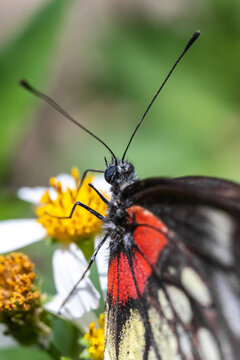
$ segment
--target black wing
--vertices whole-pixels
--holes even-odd
[[[196,256],[205,257],[207,261],[211,261],[213,266],[218,265],[227,268],[232,268],[234,272],[240,273],[240,186],[235,183],[221,179],[204,177],[182,177],[184,178],[171,179],[155,178],[140,181],[127,188],[122,195],[124,201],[126,198],[131,199],[131,204],[140,205],[154,213],[157,216],[173,231],[174,231],[187,246],[194,251]]]

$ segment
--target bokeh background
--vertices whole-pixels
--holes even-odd
[[[240,82],[240,4],[238,0],[70,0],[11,0],[0,2],[0,219],[33,217],[33,208],[16,197],[16,190],[22,186],[47,185],[50,177],[62,172],[69,172],[74,164],[83,172],[86,168],[104,168],[104,156],[109,156],[104,147],[18,85],[18,79],[23,78],[52,97],[84,125],[101,137],[117,155],[121,156],[133,130],[149,102],[194,31],[200,29],[202,34],[177,69],[145,120],[128,152],[128,159],[133,162],[140,177],[160,176],[208,175],[240,181],[240,110],[239,106]],[[51,278],[50,254],[42,244],[36,244],[26,249],[36,263],[37,271],[43,279],[43,289],[54,293]],[[0,360],[21,359],[49,359],[46,355],[37,350],[20,348],[8,349],[0,349]],[[74,336],[68,328],[68,339],[65,328],[59,336],[62,347],[71,347]]]

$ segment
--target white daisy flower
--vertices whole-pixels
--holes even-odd
[[[100,213],[104,215],[106,212],[106,205],[93,190],[88,186],[88,182],[92,182],[100,192],[109,197],[109,186],[104,180],[102,176],[92,177],[87,177],[79,190],[79,176],[78,171],[75,167],[72,171],[72,175],[62,174],[50,179],[50,188],[39,187],[33,188],[26,187],[22,188],[18,191],[18,195],[21,199],[32,203],[38,206],[36,212],[38,219],[24,219],[0,221],[0,253],[9,252],[26,246],[32,244],[49,236],[59,242],[59,247],[55,250],[52,261],[55,286],[57,293],[52,300],[45,307],[53,313],[57,314],[62,303],[87,267],[87,263],[82,251],[78,247],[76,243],[94,236],[98,235],[95,241],[95,245],[99,240],[99,234],[101,231],[101,222],[97,218],[81,207],[77,207],[71,219],[57,219],[58,216],[62,217],[69,216],[75,201],[79,200]],[[92,310],[98,308],[100,296],[89,278],[87,273],[85,277],[80,283],[77,291],[76,291],[62,310],[62,316],[74,322],[79,327],[86,331],[90,322],[97,320]],[[103,287],[103,292],[106,293],[107,265],[101,257],[105,249],[101,249],[97,257],[97,264],[99,271],[99,277],[100,283]]]

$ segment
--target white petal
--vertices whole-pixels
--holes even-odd
[[[61,182],[62,186],[62,190],[65,191],[68,189],[66,188],[75,189],[76,187],[76,183],[74,179],[71,175],[62,173],[56,176],[56,179]]]
[[[50,312],[56,315],[60,314],[59,313],[59,310],[64,299],[60,295],[56,294],[50,301],[45,304],[44,303],[44,308]]]
[[[52,187],[48,188],[44,187],[36,187],[32,188],[28,187],[23,187],[18,190],[17,194],[19,198],[25,201],[38,205],[41,203],[41,199],[44,194],[47,190],[49,190],[49,194],[51,198],[53,201],[56,200],[56,199],[58,195],[57,191]]]
[[[57,193],[55,189],[51,187],[44,187],[40,186],[38,187],[23,187],[18,190],[17,194],[19,198],[23,200],[31,203],[38,204],[40,201],[43,194],[48,190],[50,191],[50,196],[54,201],[57,197]],[[71,175],[62,173],[56,176],[56,179],[61,182],[63,191],[66,191],[68,187],[72,189],[76,189],[76,184],[74,179]]]
[[[85,313],[81,318],[77,319],[73,319],[72,321],[78,328],[86,333],[87,332],[88,332],[89,327],[90,323],[95,322],[97,322],[97,317],[93,311],[92,311]]]
[[[20,199],[24,200],[24,201],[32,203],[37,204],[40,202],[41,198],[48,188],[44,187],[32,187],[34,188],[28,187],[23,187],[18,190],[17,195]]]
[[[87,267],[87,262],[81,250],[73,243],[67,247],[62,246],[55,250],[53,257],[53,272],[55,284],[59,296],[63,301],[67,297]],[[76,291],[67,302],[62,310],[62,316],[69,318],[80,318],[87,312],[98,307],[100,296],[86,273],[85,278],[80,283]]]
[[[102,291],[103,291],[104,299],[106,298],[107,287],[108,277],[108,272],[109,252],[109,240],[106,240],[106,241],[99,251],[96,258],[96,262],[97,266],[99,279]],[[103,235],[99,235],[95,237],[95,249],[103,237]]]
[[[59,310],[65,298],[59,295],[55,295],[52,300],[44,305],[44,308],[48,311],[56,315],[62,316],[64,318],[69,320],[75,324],[79,329],[85,332],[87,332],[90,323],[93,322],[97,321],[97,317],[93,311],[90,311],[83,313],[81,317],[73,317],[71,312],[68,311],[68,308],[63,308],[60,315],[59,314]]]
[[[5,324],[0,324],[0,348],[7,347],[17,346],[18,344],[16,340],[11,336],[9,335],[5,335],[5,330],[6,332],[7,328]]]
[[[96,188],[98,190],[101,192],[105,192],[109,194],[110,196],[110,186],[111,188],[110,184],[107,183],[104,178],[104,175],[99,175],[95,177],[94,176],[93,183],[93,184]]]
[[[45,228],[34,219],[20,219],[18,220],[8,220],[0,222],[0,253],[9,252],[26,246],[38,241],[42,239],[47,236]]]
[[[57,199],[58,195],[57,190],[56,192],[55,188],[51,187],[49,189],[49,193],[51,200],[55,201]]]

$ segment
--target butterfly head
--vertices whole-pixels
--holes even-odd
[[[126,161],[118,160],[113,159],[111,163],[106,162],[107,167],[104,174],[105,179],[108,183],[114,187],[119,189],[123,186],[128,185],[133,181],[136,180],[136,173],[133,165],[130,163]]]

